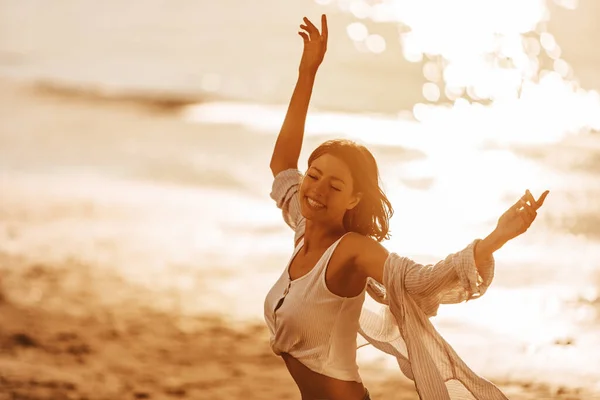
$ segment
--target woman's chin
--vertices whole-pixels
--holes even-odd
[[[303,217],[307,220],[314,220],[315,218],[315,214],[312,210],[308,210],[303,207],[301,210],[301,213]]]

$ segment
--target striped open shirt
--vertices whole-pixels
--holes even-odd
[[[447,257],[434,265],[422,265],[391,252],[384,265],[383,285],[369,278],[366,291],[377,303],[377,309],[363,307],[359,320],[358,334],[369,344],[396,358],[400,368],[405,375],[414,381],[417,392],[422,400],[503,400],[507,398],[497,387],[471,370],[434,328],[428,318],[436,315],[440,304],[460,303],[483,295],[491,283],[494,272],[494,258],[490,259],[486,264],[476,268],[474,257],[475,240],[464,249]],[[283,213],[284,220],[295,232],[295,241],[304,235],[305,221],[301,214],[298,191],[302,177],[301,171],[289,169],[279,173],[274,180],[271,195]]]

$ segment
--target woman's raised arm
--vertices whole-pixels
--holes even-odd
[[[320,32],[312,22],[304,17],[304,24],[300,25],[302,31],[298,32],[304,42],[304,48],[299,68],[299,76],[289,104],[286,116],[276,142],[270,164],[273,176],[284,170],[292,168],[296,169],[302,145],[308,108],[317,71],[324,57],[327,47],[328,33],[326,16],[322,15],[321,21],[322,27]]]

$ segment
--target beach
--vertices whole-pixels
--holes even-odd
[[[0,142],[0,399],[297,399],[300,395],[282,360],[271,352],[262,301],[292,253],[292,234],[269,196],[272,180],[268,162],[294,81],[300,48],[283,32],[305,13],[329,12],[331,31],[355,20],[338,7],[261,0],[255,9],[247,4],[232,13],[233,3],[183,2],[177,6],[133,2],[126,8],[116,1],[88,4],[68,1],[55,9],[47,3],[5,0],[0,6]],[[422,105],[422,64],[406,62],[399,50],[370,55],[340,33],[318,78],[299,167],[304,169],[309,152],[326,138],[345,137],[367,145],[379,162],[384,188],[396,210],[386,248],[423,263],[432,263],[491,232],[499,215],[529,188],[536,197],[546,189],[552,191],[530,231],[497,251],[494,283],[480,300],[441,308],[432,323],[474,371],[497,384],[512,399],[600,399],[600,206],[600,158],[598,65],[590,39],[598,30],[591,22],[598,6],[581,0],[579,10],[557,10],[551,24],[578,79],[569,81],[551,72],[523,90],[522,100],[485,106],[463,98],[450,105]],[[402,376],[394,360],[368,347],[358,350],[360,374],[374,399],[417,399],[413,383]],[[394,22],[364,23],[387,39],[398,37]],[[281,17],[273,20],[261,13],[267,8]],[[239,49],[235,57],[222,48]]]
[[[192,260],[203,245],[185,244],[187,224],[196,216],[195,224],[201,224],[204,193],[193,185],[117,177],[109,179],[92,174],[48,171],[43,156],[63,151],[61,160],[76,160],[82,147],[76,148],[69,136],[80,133],[66,130],[64,121],[38,129],[43,120],[65,113],[78,116],[65,122],[76,127],[91,126],[108,134],[93,146],[112,141],[110,132],[128,131],[153,136],[152,129],[185,131],[196,129],[177,118],[151,111],[141,104],[108,103],[97,99],[74,99],[59,93],[50,94],[29,86],[2,82],[2,109],[10,111],[13,123],[10,137],[3,136],[3,150],[12,139],[11,153],[19,151],[19,160],[27,160],[27,166],[2,175],[2,245],[1,258],[3,297],[1,305],[1,392],[5,399],[38,399],[213,398],[233,399],[296,398],[297,392],[282,362],[269,351],[267,329],[257,317],[250,321],[227,294],[231,291],[264,291],[267,286],[226,289],[217,285],[233,273],[245,274],[243,265],[236,265],[237,272],[214,268],[210,263],[228,263],[216,257]],[[514,399],[566,398],[593,399],[580,380],[572,387],[545,381],[505,381],[501,378],[496,381]],[[411,383],[396,372],[375,362],[361,366],[361,373],[374,398],[416,398]],[[50,141],[42,134],[51,130],[70,140]],[[178,249],[164,237],[181,237]],[[286,231],[275,224],[271,234],[286,235]],[[175,226],[162,237],[167,219]],[[286,255],[270,256],[283,262]],[[36,168],[31,167],[42,149]],[[55,146],[55,151],[47,153],[47,146]],[[255,310],[249,313],[258,317],[261,311]],[[72,145],[61,150],[63,143]]]

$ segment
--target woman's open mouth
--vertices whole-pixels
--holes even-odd
[[[306,196],[306,199],[308,206],[316,211],[326,208],[327,207],[323,204]]]

